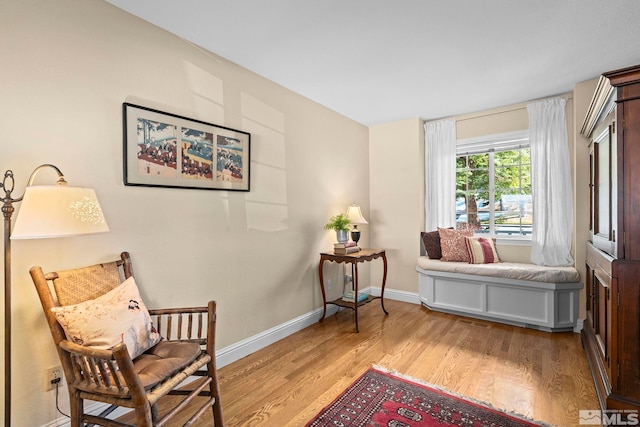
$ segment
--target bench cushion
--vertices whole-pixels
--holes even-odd
[[[560,267],[540,266],[535,264],[503,262],[490,264],[471,264],[464,262],[448,262],[437,260],[432,260],[425,256],[421,256],[418,260],[418,267],[427,270],[431,270],[496,277],[511,279],[556,283],[567,282],[580,282],[580,276],[576,269],[572,267]]]

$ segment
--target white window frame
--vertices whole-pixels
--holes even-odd
[[[521,148],[529,146],[529,130],[523,130],[463,139],[458,139],[456,143],[456,157],[467,154],[475,154],[514,149]],[[506,244],[531,246],[531,235],[506,236],[502,235],[496,235],[494,228],[495,214],[494,209],[490,209],[490,234],[485,233],[477,234],[480,236],[488,236],[497,239],[499,243]],[[490,156],[489,172],[490,176],[490,183],[494,181],[494,171],[493,156]],[[490,189],[490,206],[494,206],[494,187]]]

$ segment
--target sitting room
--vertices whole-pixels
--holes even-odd
[[[634,165],[639,132],[640,3],[633,0],[562,2],[547,0],[524,5],[502,0],[475,3],[438,1],[364,2],[192,2],[104,0],[5,0],[0,7],[2,186],[5,220],[3,396],[5,426],[63,427],[90,424],[113,403],[125,406],[105,415],[121,425],[266,426],[464,425],[460,419],[472,417],[483,425],[535,426],[632,425],[640,409],[639,295],[634,283],[640,258],[633,237],[640,197]],[[68,234],[21,228],[48,226],[55,213],[50,204],[39,205],[40,218],[27,217],[29,193],[63,181],[89,195],[73,208],[104,223]],[[87,304],[80,321],[64,308],[125,290],[126,313],[143,320],[144,342],[115,333],[116,342],[100,346],[66,326],[103,328],[99,309]],[[123,270],[111,276],[109,286],[89,298],[65,300],[54,282],[71,270],[115,264]],[[129,365],[154,357],[173,361],[175,353],[188,360],[159,379],[146,381]],[[195,384],[212,394],[178,405],[165,391]],[[346,242],[327,222],[357,205],[358,213],[346,225]],[[160,355],[172,342],[172,315],[184,345]],[[196,369],[206,371],[205,383],[182,381]],[[373,387],[380,398],[354,409]]]

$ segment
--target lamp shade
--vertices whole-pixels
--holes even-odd
[[[347,213],[346,214],[349,219],[351,224],[368,224],[367,220],[366,220],[362,214],[360,207],[354,204],[354,205],[348,207]]]
[[[53,238],[86,234],[105,232],[109,231],[108,227],[94,190],[87,188],[50,185],[46,186],[27,186],[16,219],[10,239],[22,239]]]

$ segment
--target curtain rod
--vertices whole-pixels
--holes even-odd
[[[523,106],[507,108],[495,111],[483,113],[484,114],[477,114],[473,115],[473,113],[469,117],[454,119],[458,122],[461,122],[489,116],[506,113],[514,111],[525,110],[527,105],[521,105]]]
[[[462,118],[455,118],[456,116],[426,121],[424,123],[439,121],[440,120],[453,119],[457,122],[467,121],[469,120],[515,111],[522,110],[527,108],[527,104],[543,100],[555,98],[563,98],[568,100],[572,100],[573,98],[572,94],[564,94],[566,95],[561,95],[543,98],[535,99],[527,102],[506,107],[488,112],[482,113],[474,113],[464,114],[457,116],[458,117],[464,117]]]

